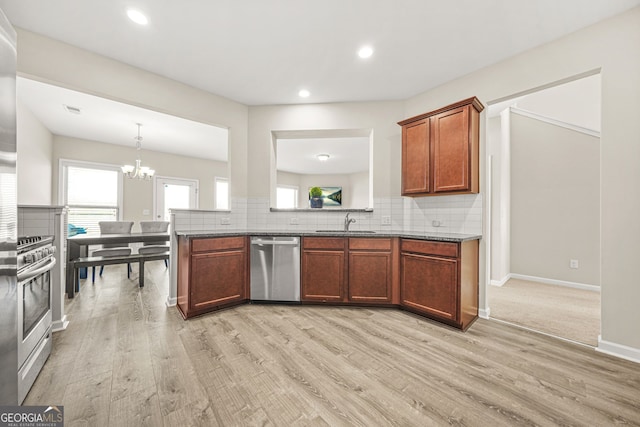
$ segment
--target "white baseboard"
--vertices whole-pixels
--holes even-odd
[[[617,357],[634,362],[640,363],[640,349],[635,348],[603,340],[600,335],[598,338],[598,347],[596,347],[596,351],[611,355]]]
[[[601,290],[600,286],[585,284],[574,282],[552,279],[545,278],[533,276],[511,273],[510,278],[523,280],[537,282],[547,284],[567,287],[585,290],[597,292],[600,292]]]
[[[167,307],[171,307],[176,305],[177,303],[177,297],[171,298],[172,297],[167,297],[167,299],[165,303]]]
[[[505,277],[500,280],[490,280],[490,285],[500,287],[504,285],[512,276],[511,274],[507,274]]]
[[[68,319],[67,321],[67,317],[66,315],[60,320],[58,320],[52,323],[52,332],[57,332],[62,331],[66,329],[69,323]]]
[[[478,312],[479,317],[485,319],[489,319],[490,317],[490,309],[491,308],[487,307],[484,309],[479,309],[479,314]]]

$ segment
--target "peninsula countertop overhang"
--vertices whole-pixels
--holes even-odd
[[[483,235],[472,234],[450,233],[422,232],[390,231],[381,231],[351,230],[347,232],[336,230],[195,230],[191,231],[175,231],[177,236],[189,239],[240,236],[273,236],[271,237],[286,236],[317,237],[368,237],[372,238],[389,237],[396,237],[408,239],[413,239],[448,242],[461,242],[471,240],[480,240]]]

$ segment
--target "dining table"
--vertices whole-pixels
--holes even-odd
[[[75,293],[79,291],[74,272],[75,268],[75,262],[83,257],[87,256],[89,246],[93,245],[114,244],[122,244],[122,246],[127,246],[132,243],[155,244],[160,244],[170,240],[170,233],[149,233],[133,232],[135,233],[117,234],[78,234],[67,238],[66,257],[66,292],[69,298],[73,298]]]

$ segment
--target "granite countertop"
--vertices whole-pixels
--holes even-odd
[[[453,233],[423,232],[389,231],[380,231],[370,232],[359,230],[354,230],[347,232],[336,230],[324,231],[304,230],[202,230],[200,231],[177,231],[176,234],[181,237],[192,238],[224,237],[237,236],[268,236],[277,237],[281,236],[332,237],[395,237],[437,241],[460,242],[470,240],[478,240],[482,238],[482,235]]]

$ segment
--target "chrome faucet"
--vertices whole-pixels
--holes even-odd
[[[344,231],[347,232],[349,231],[349,227],[351,223],[355,223],[356,221],[357,220],[353,218],[349,218],[350,212],[346,214],[344,222]]]

